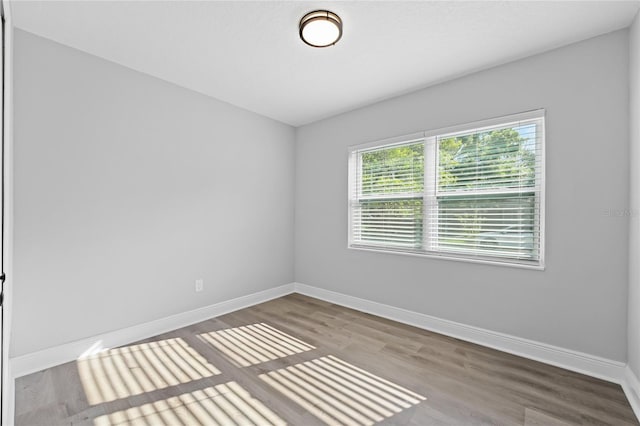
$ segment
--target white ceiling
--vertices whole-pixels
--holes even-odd
[[[69,1],[28,1],[12,0],[10,10],[14,26],[289,124],[298,126],[455,77],[628,26],[640,6],[638,1],[579,1],[549,2],[531,1],[415,2],[381,1],[374,2],[274,1],[249,2],[241,1]],[[298,38],[297,22],[306,12],[324,7],[340,15],[344,23],[344,36],[336,46],[323,49],[310,48]]]

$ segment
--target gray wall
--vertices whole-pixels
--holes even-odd
[[[621,361],[626,360],[628,217],[614,215],[628,208],[629,174],[628,147],[628,32],[624,30],[468,76],[299,128],[297,132],[296,152],[295,279],[299,282],[447,319]],[[347,249],[347,146],[426,129],[432,129],[535,109],[547,109],[547,212],[546,271],[540,271],[359,251]],[[614,216],[604,214],[610,208]]]
[[[629,259],[628,336],[628,364],[635,374],[640,378],[640,13],[636,17],[630,32],[630,118],[630,160],[631,164],[630,195],[630,214]]]
[[[632,177],[632,205],[628,206],[628,38],[625,30],[472,75],[299,128],[295,150],[293,128],[22,31],[15,30],[15,279],[12,357],[174,314],[293,281],[293,196],[295,151],[295,277],[296,281],[456,321],[622,361],[626,360],[627,285],[629,281],[629,363],[639,373],[640,273],[634,261],[640,251],[639,216],[631,217],[631,264],[626,255],[628,220],[623,213],[640,209],[640,177]],[[359,251],[347,250],[347,145],[540,108],[547,108],[547,267],[544,272]],[[638,116],[638,20],[632,32],[632,107]],[[632,121],[632,147],[639,146],[638,121]],[[205,292],[194,293],[194,279],[205,279]],[[640,149],[632,149],[632,165],[640,164]]]
[[[293,223],[294,129],[285,125],[19,30],[15,31],[15,282],[12,357],[74,340],[160,318],[287,283],[293,282]],[[194,293],[194,279],[205,278],[205,292]]]

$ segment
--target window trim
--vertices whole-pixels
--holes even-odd
[[[429,130],[411,133],[369,142],[348,146],[348,190],[347,194],[348,226],[347,248],[353,250],[381,253],[422,257],[471,263],[503,266],[535,270],[545,271],[546,223],[545,219],[546,211],[546,110],[542,108],[514,114]],[[415,141],[423,141],[424,145],[433,144],[436,148],[435,139],[440,135],[453,136],[457,133],[463,134],[471,130],[478,131],[488,130],[494,127],[503,127],[523,120],[542,119],[538,129],[542,136],[540,151],[539,213],[539,261],[532,261],[468,255],[463,254],[439,253],[435,251],[415,251],[408,249],[395,249],[384,246],[377,248],[371,245],[360,245],[352,241],[353,229],[353,221],[351,203],[351,197],[354,181],[350,176],[354,176],[356,164],[350,159],[354,152],[386,146],[399,145]],[[433,167],[431,172],[425,171],[425,183],[423,192],[425,224],[428,219],[427,191],[435,190],[437,171]],[[437,155],[434,149],[425,149],[425,164],[433,160],[430,156]],[[427,176],[436,175],[429,183]],[[430,242],[425,240],[425,247],[430,246]]]

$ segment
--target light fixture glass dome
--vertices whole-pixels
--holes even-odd
[[[307,44],[314,47],[327,47],[335,44],[342,37],[342,22],[339,16],[332,12],[324,10],[318,10],[306,14],[301,20],[299,26],[299,33],[302,40]]]

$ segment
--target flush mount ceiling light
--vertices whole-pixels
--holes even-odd
[[[335,44],[342,37],[342,19],[336,14],[326,10],[316,10],[303,16],[299,24],[299,34],[301,39],[307,44],[314,47],[327,47]]]

